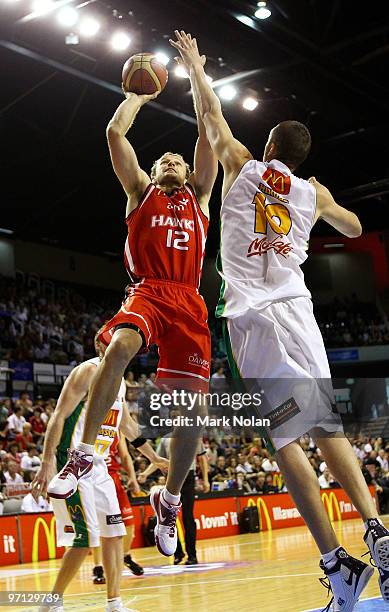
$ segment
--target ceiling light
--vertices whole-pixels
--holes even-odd
[[[188,72],[182,64],[179,64],[175,69],[175,74],[180,78],[189,78]]]
[[[258,105],[258,100],[252,97],[246,97],[243,102],[243,108],[249,111],[253,111]]]
[[[32,11],[40,15],[46,14],[52,10],[55,6],[54,2],[51,0],[35,0],[32,4]]]
[[[61,8],[57,14],[57,20],[59,24],[65,27],[71,27],[77,23],[79,16],[79,14],[76,9],[70,6],[65,6]]]
[[[255,21],[252,18],[245,15],[239,15],[241,16],[237,16],[238,21],[250,27],[252,27],[255,25]]]
[[[14,231],[10,229],[2,228],[0,228],[0,233],[10,235],[14,234]]]
[[[165,53],[161,52],[157,52],[155,55],[156,60],[160,63],[166,66],[169,63],[170,59]]]
[[[271,11],[267,6],[267,2],[263,1],[257,4],[259,8],[258,9],[255,13],[255,17],[259,19],[266,19],[271,16]]]
[[[100,24],[96,19],[88,17],[86,17],[81,21],[80,26],[80,32],[83,36],[90,37],[96,35],[100,28]]]
[[[111,40],[111,45],[114,50],[118,51],[122,51],[126,50],[129,46],[131,42],[131,39],[126,32],[116,32],[113,36]]]
[[[219,97],[225,100],[229,101],[233,99],[236,95],[237,93],[237,89],[231,85],[223,85],[218,92]]]

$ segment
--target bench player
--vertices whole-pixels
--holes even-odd
[[[202,268],[209,215],[208,204],[217,172],[217,161],[208,142],[203,123],[198,121],[199,134],[194,155],[194,169],[192,173],[181,155],[169,152],[162,155],[154,164],[150,175],[140,168],[135,151],[125,136],[141,107],[155,96],[131,94],[118,108],[108,126],[107,135],[113,168],[122,185],[127,197],[126,220],[128,234],[125,245],[125,265],[130,278],[127,296],[116,316],[106,324],[99,338],[109,346],[92,385],[82,444],[78,445],[77,463],[73,460],[65,466],[67,476],[53,479],[49,487],[49,493],[66,496],[73,492],[75,481],[92,468],[93,447],[98,429],[117,394],[124,371],[133,357],[140,351],[155,343],[159,349],[158,379],[180,379],[179,385],[200,390],[208,390],[211,352],[206,306],[198,290]],[[162,492],[156,489],[151,493],[151,502],[157,514],[156,543],[161,553],[170,557],[175,552],[177,540],[175,520],[180,508],[180,490],[196,453],[201,431],[179,430],[172,441],[170,466],[166,487]]]
[[[51,498],[56,519],[57,542],[59,546],[69,547],[65,554],[53,588],[54,592],[63,593],[80,568],[90,549],[99,546],[101,537],[103,561],[107,582],[107,612],[128,612],[120,600],[120,583],[122,572],[123,554],[122,539],[126,534],[113,480],[109,475],[105,460],[108,456],[110,447],[119,430],[153,463],[157,462],[165,470],[169,461],[158,456],[146,440],[138,437],[138,426],[129,416],[125,403],[125,384],[123,379],[117,396],[114,400],[103,424],[99,429],[95,445],[94,468],[87,476],[79,482],[73,494],[66,499]],[[106,347],[96,340],[96,349],[100,356],[82,363],[73,370],[65,383],[60,395],[55,412],[50,420],[45,437],[42,465],[33,482],[33,489],[44,495],[50,478],[56,470],[61,470],[66,463],[68,454],[77,461],[78,452],[76,447],[81,438],[86,413],[90,387]],[[63,608],[59,607],[57,612],[62,612]]]
[[[332,391],[329,366],[321,334],[313,314],[311,300],[300,266],[306,258],[306,245],[313,225],[320,217],[349,238],[361,235],[361,225],[356,215],[337,204],[329,191],[314,178],[306,181],[293,174],[309,153],[311,138],[307,127],[295,121],[282,122],[271,131],[264,150],[263,161],[256,161],[247,148],[235,139],[222,113],[220,101],[206,81],[203,67],[204,59],[198,52],[196,40],[185,33],[176,31],[177,40],[170,43],[178,50],[190,74],[193,94],[210,143],[222,164],[224,172],[221,230],[220,272],[222,279],[222,290],[217,315],[225,317],[226,338],[232,371],[246,379],[261,379],[261,386],[268,378],[267,390],[272,401],[263,416],[271,419],[270,429],[278,463],[284,475],[288,489],[322,553],[321,567],[329,578],[333,593],[332,611],[350,612],[372,574],[372,568],[347,554],[339,544],[321,500],[317,478],[297,439],[308,430],[319,446],[327,466],[346,491],[365,522],[365,540],[379,571],[379,582],[383,598],[389,602],[389,533],[382,524],[350,444],[342,432],[341,421],[332,411]]]

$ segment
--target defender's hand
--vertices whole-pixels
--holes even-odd
[[[191,34],[181,31],[175,30],[175,34],[177,39],[175,42],[171,38],[169,41],[172,46],[179,51],[183,62],[188,71],[191,67],[195,65],[199,65],[204,66],[206,62],[206,57],[200,54],[198,50],[197,43],[196,39],[191,37]]]
[[[32,482],[32,493],[37,495],[41,495],[45,497],[47,489],[49,483],[56,473],[53,463],[49,464],[42,463],[34,478]]]

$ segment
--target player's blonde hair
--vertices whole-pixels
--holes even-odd
[[[152,166],[150,176],[151,176],[151,180],[154,181],[156,177],[156,170],[158,162],[162,159],[167,155],[174,155],[180,157],[184,163],[186,167],[186,174],[185,178],[188,179],[191,173],[191,170],[189,164],[185,162],[185,161],[182,155],[177,153],[169,152],[165,152],[159,159],[155,160]]]

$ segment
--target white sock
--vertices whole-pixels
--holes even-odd
[[[173,505],[178,505],[180,501],[180,493],[179,495],[175,495],[171,494],[166,487],[163,491],[163,496],[166,502]]]
[[[107,611],[113,610],[117,608],[120,608],[122,604],[121,597],[115,597],[117,598],[108,599],[107,601],[107,605],[106,607]]]
[[[365,522],[364,523],[366,531],[369,529],[368,521],[374,520],[376,521],[383,526],[385,526],[384,525],[380,518],[376,517],[372,517],[374,518],[370,518]]]
[[[322,559],[324,563],[325,566],[329,569],[334,566],[337,560],[335,556],[336,552],[342,547],[340,546],[337,547],[331,551],[322,555]]]
[[[81,443],[78,444],[77,449],[83,452],[88,455],[92,455],[93,457],[94,451],[94,445],[92,445],[81,442]]]

